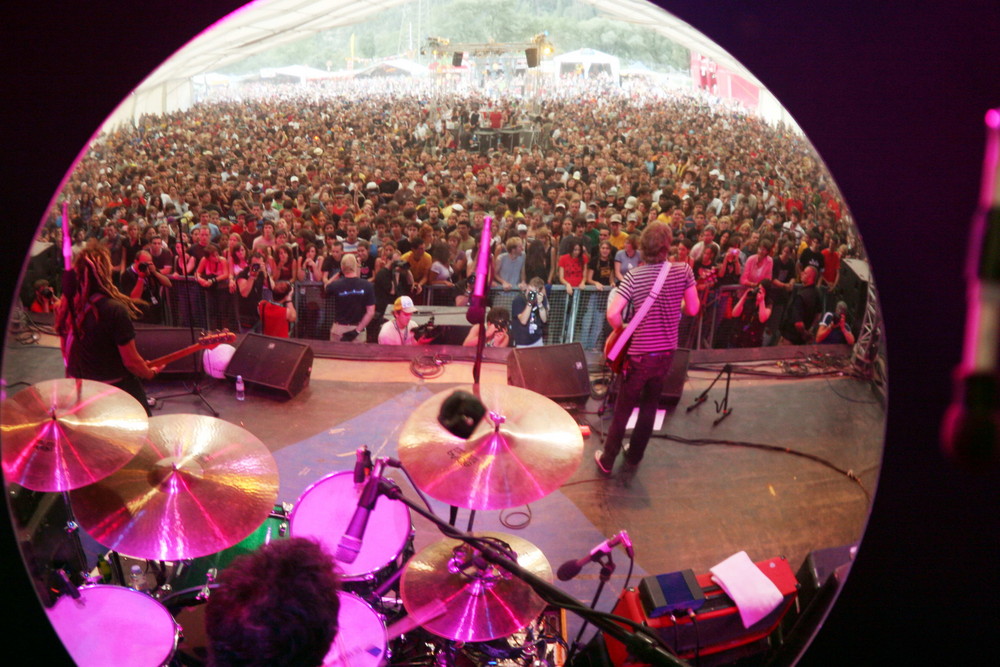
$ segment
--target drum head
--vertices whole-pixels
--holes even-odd
[[[297,501],[290,517],[290,534],[295,537],[307,537],[319,542],[332,557],[336,558],[337,547],[346,530],[355,511],[364,484],[354,485],[352,471],[343,471],[327,476],[309,487]],[[409,509],[401,502],[380,495],[370,516],[357,558],[353,563],[336,561],[345,580],[359,579],[376,573],[398,557],[409,539],[412,528]]]
[[[338,632],[323,663],[324,667],[377,667],[385,662],[388,640],[386,627],[380,616],[365,602],[353,594],[342,592],[338,594],[340,602],[340,609],[338,615]]]
[[[177,638],[177,626],[167,609],[156,600],[144,593],[127,588],[105,585],[80,587],[80,599],[64,596],[47,612],[49,619],[72,659],[79,667],[118,665],[157,667],[167,662],[175,650]]]

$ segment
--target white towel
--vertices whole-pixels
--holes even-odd
[[[784,599],[777,587],[751,560],[745,551],[740,551],[710,569],[714,581],[733,599],[739,611],[744,627],[749,628],[779,607]]]

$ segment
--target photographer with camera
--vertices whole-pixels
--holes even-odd
[[[122,275],[121,282],[121,291],[132,299],[144,302],[149,305],[140,304],[142,315],[137,321],[149,324],[159,324],[163,322],[163,288],[170,288],[172,284],[169,278],[161,272],[153,261],[152,256],[148,250],[139,250],[133,262]]]
[[[412,298],[408,296],[400,296],[395,301],[393,307],[393,319],[387,321],[382,325],[378,337],[378,343],[382,345],[425,345],[431,343],[434,337],[428,335],[426,326],[418,326],[412,319],[412,315],[416,310]],[[433,317],[429,323],[433,328]]]
[[[536,347],[544,344],[544,332],[548,314],[548,305],[544,282],[536,276],[529,283],[522,293],[517,295],[512,302],[511,312],[517,315],[511,320],[513,339],[516,347]]]
[[[34,297],[30,307],[30,312],[41,313],[48,313],[55,312],[62,300],[55,294],[47,279],[38,279],[33,283],[34,291]]]
[[[845,344],[854,345],[855,337],[846,319],[847,311],[847,304],[843,301],[838,301],[834,312],[825,313],[818,326],[815,342],[825,344]]]
[[[739,299],[732,309],[732,315],[735,321],[735,325],[729,347],[734,348],[760,347],[763,343],[763,337],[766,325],[772,313],[772,306],[768,300],[768,294],[772,283],[771,279],[764,279],[759,285],[744,291]]]
[[[259,251],[253,251],[249,265],[241,271],[237,277],[238,308],[237,309],[240,329],[241,333],[258,330],[259,321],[258,304],[263,300],[264,288],[273,289],[273,283],[271,277],[266,269],[264,254]]]

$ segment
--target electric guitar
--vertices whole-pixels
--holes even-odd
[[[227,329],[221,331],[202,334],[195,343],[186,347],[155,359],[148,362],[149,366],[165,366],[170,363],[184,357],[203,349],[212,349],[221,344],[234,342],[237,335]]]
[[[629,338],[616,359],[610,360],[610,353],[618,340],[624,333],[626,329],[625,325],[620,327],[614,328],[605,341],[603,352],[606,361],[612,372],[616,374],[622,372],[624,362],[628,355],[628,350],[631,344],[631,338]]]

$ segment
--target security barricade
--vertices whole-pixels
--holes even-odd
[[[605,317],[611,289],[598,290],[595,286],[577,287],[570,296],[563,285],[548,285],[547,289],[549,310],[544,341],[548,345],[579,341],[587,351],[601,351],[610,330]],[[177,327],[193,327],[206,330],[226,328],[239,332],[238,294],[222,290],[211,292],[200,286],[193,278],[171,277],[172,287],[163,291],[165,299],[164,324]],[[682,315],[678,339],[680,347],[699,349],[731,347],[739,320],[731,317],[731,311],[744,288],[736,284],[711,289],[703,298],[699,314],[694,317]],[[294,284],[293,297],[298,317],[291,331],[292,338],[326,340],[334,320],[334,302],[326,293],[321,282],[301,281]],[[454,288],[449,286],[428,286],[424,291],[424,303],[437,306],[454,306]],[[488,297],[491,307],[503,307],[509,310],[520,290],[491,287]],[[766,327],[768,332],[764,339],[764,345],[777,342],[777,331],[786,308],[776,307]],[[380,321],[382,313],[377,313],[372,328]]]

